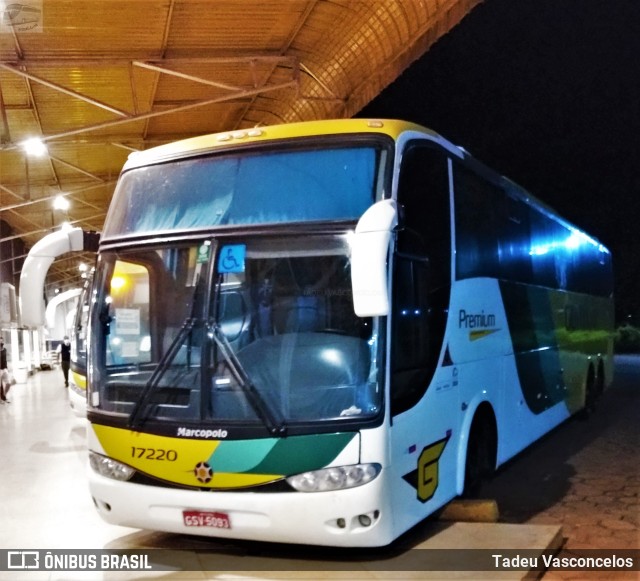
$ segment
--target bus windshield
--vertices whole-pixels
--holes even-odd
[[[103,232],[103,240],[122,236],[226,226],[336,220],[357,220],[380,193],[379,172],[381,157],[385,151],[381,146],[363,145],[322,149],[245,152],[187,159],[129,170],[122,175]]]
[[[103,252],[98,266],[91,355],[98,388],[91,401],[95,411],[101,410],[128,418],[132,427],[151,420],[186,422],[261,424],[272,430],[300,422],[370,419],[381,410],[382,398],[379,384],[377,319],[357,317],[353,312],[347,233],[304,236],[249,236],[231,241],[207,239],[192,244]]]

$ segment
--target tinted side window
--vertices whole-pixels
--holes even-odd
[[[398,238],[397,249],[403,253],[429,257],[430,285],[435,286],[450,285],[451,244],[448,158],[444,152],[436,148],[415,145],[404,152],[399,187],[398,200],[403,209],[402,223]]]
[[[466,167],[456,163],[454,170],[454,186],[456,194],[456,274],[458,279],[480,276],[499,277],[500,270],[499,257],[499,233],[508,222],[505,196],[501,189]]]
[[[489,277],[520,283],[537,285],[555,289],[606,296],[612,293],[611,257],[602,246],[565,222],[536,202],[529,203],[518,190],[511,191],[507,185],[507,192],[502,187],[456,161],[454,169],[456,243],[456,278]]]

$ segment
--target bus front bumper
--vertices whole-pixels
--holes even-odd
[[[338,491],[309,493],[297,492],[239,492],[203,491],[166,488],[113,480],[97,474],[89,468],[91,494],[100,515],[106,522],[123,526],[182,534],[249,540],[331,546],[358,547],[383,546],[389,544],[393,538],[391,513],[384,489],[384,471],[373,481],[361,486]]]

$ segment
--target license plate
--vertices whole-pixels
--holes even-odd
[[[183,510],[183,521],[185,526],[194,527],[208,527],[226,529],[232,528],[228,514],[220,512],[197,511],[191,510]]]

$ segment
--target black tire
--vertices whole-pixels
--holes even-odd
[[[494,421],[487,418],[486,415],[474,417],[470,432],[465,465],[465,478],[463,498],[478,498],[483,483],[491,478],[495,470],[496,454],[496,434]]]
[[[604,368],[604,364],[602,360],[600,360],[598,366],[598,372],[596,382],[596,398],[598,398],[603,394],[606,381]]]
[[[584,406],[580,414],[581,419],[587,419],[594,414],[596,401],[598,394],[598,387],[593,367],[591,365],[588,370],[585,389],[585,397]]]

